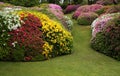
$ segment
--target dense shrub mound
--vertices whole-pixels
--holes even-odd
[[[70,13],[74,11],[81,6],[79,5],[68,5],[65,10],[64,12],[65,14]]]
[[[74,20],[75,18],[76,20],[81,13],[85,13],[88,12],[86,13],[91,12],[95,12],[101,9],[103,6],[98,4],[94,4],[92,5],[87,5],[81,6],[74,12],[73,16]]]
[[[17,11],[19,12],[11,13],[0,12],[0,60],[20,61],[29,61],[44,60],[49,58],[54,57],[61,55],[70,54],[72,50],[72,37],[71,33],[66,30],[62,25],[57,22],[54,21],[50,19],[45,15],[41,13],[37,12],[31,12],[21,11]]]
[[[114,58],[118,60],[120,60],[120,13],[115,13],[113,14],[107,14],[100,17],[95,20],[92,25],[92,36],[93,36],[91,41],[91,45],[94,50],[95,48],[95,50],[105,54]]]
[[[107,9],[105,13],[115,13],[120,12],[120,5],[113,5],[115,6],[111,6],[111,8]]]
[[[83,25],[89,25],[99,16],[97,14],[93,12],[88,12],[90,13],[84,13],[80,14],[77,20],[78,22],[78,24]]]
[[[107,5],[115,4],[120,1],[118,0],[99,0],[96,2],[96,4]]]

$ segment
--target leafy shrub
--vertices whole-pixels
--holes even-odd
[[[95,49],[95,50],[105,54],[114,58],[118,60],[120,60],[120,13],[117,13],[113,14],[108,14],[103,17],[101,18],[103,19],[99,18],[98,19],[96,22],[93,23],[95,24],[93,28],[93,32],[95,32],[94,29],[95,28],[97,32],[95,35],[95,36],[92,37],[91,44],[92,48]],[[106,22],[103,23],[103,20],[104,22],[106,18],[104,17],[106,16],[108,18],[110,17],[109,21],[107,18]],[[100,31],[97,31],[98,30]]]
[[[89,25],[99,16],[97,14],[93,12],[88,12],[90,13],[84,13],[80,14],[77,20],[78,22],[78,24],[83,25]]]
[[[65,10],[64,13],[69,13],[74,11],[79,7],[81,6],[79,5],[68,5]]]
[[[29,7],[34,6],[39,4],[39,0],[30,0],[32,1],[28,0],[18,0],[20,1],[16,0],[9,0],[11,1],[7,1],[10,3],[18,6],[22,6]]]
[[[80,7],[74,12],[73,17],[73,18],[77,19],[78,17],[81,13],[90,12],[95,12],[101,9],[103,6],[98,4],[95,4],[91,5],[85,5]]]

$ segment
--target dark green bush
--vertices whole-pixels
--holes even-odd
[[[23,6],[28,7],[34,6],[39,4],[39,0],[12,0],[8,1],[8,0],[6,1],[8,2],[15,5],[19,6]]]

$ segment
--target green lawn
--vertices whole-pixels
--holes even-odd
[[[73,33],[74,39],[74,49],[73,47],[74,52],[73,54],[59,57],[54,58],[49,60],[37,62],[0,62],[0,76],[120,76],[120,62],[113,59],[97,52],[91,49],[90,46],[91,33],[90,26],[78,26],[76,22],[74,21]]]

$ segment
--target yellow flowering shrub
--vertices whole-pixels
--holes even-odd
[[[73,38],[70,32],[65,29],[61,24],[52,20],[46,15],[42,13],[33,11],[26,11],[28,12],[24,11],[19,11],[18,14],[27,13],[33,14],[34,15],[39,18],[42,24],[42,27],[40,29],[43,33],[43,39],[45,42],[45,44],[43,46],[44,51],[42,53],[47,59],[51,57],[54,57],[59,55],[70,54],[72,50],[72,46]]]

